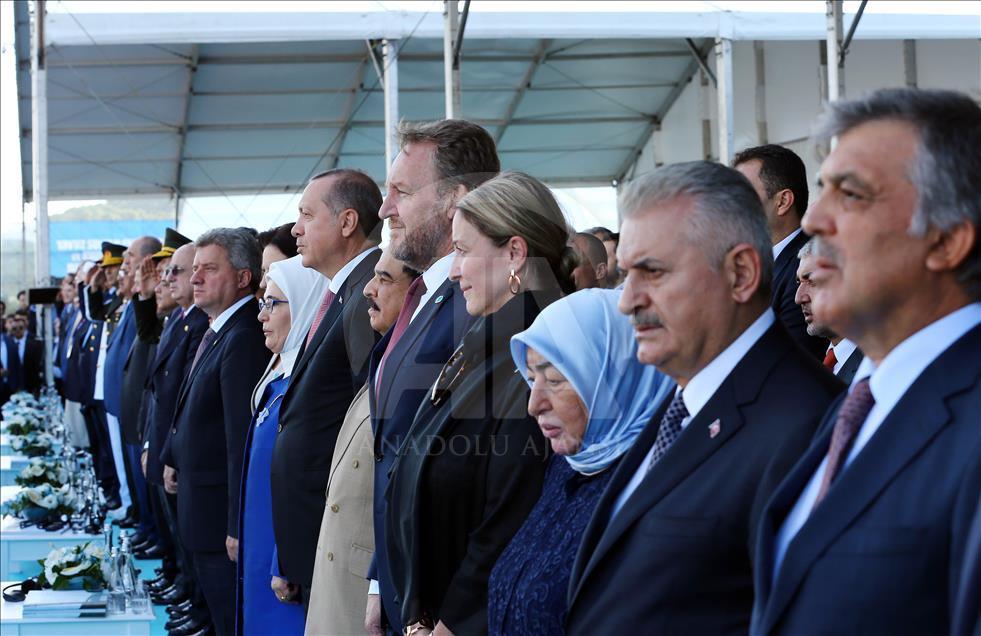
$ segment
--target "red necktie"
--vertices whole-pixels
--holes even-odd
[[[393,329],[392,335],[381,359],[375,376],[376,396],[386,361],[389,355],[407,328],[415,311],[418,307],[422,297],[427,291],[422,275],[413,281],[408,290],[406,297]]]
[[[829,347],[823,362],[824,366],[833,372],[836,365],[837,361],[833,347]]]
[[[875,403],[869,384],[869,378],[865,378],[853,386],[838,412],[827,457],[828,461],[814,505],[815,507],[825,498],[832,483],[841,471],[848,453],[857,434]]]
[[[322,321],[330,305],[333,301],[335,297],[335,293],[328,289],[313,321],[306,340],[306,346],[308,346]]]

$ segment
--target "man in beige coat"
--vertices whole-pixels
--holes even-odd
[[[366,383],[360,390],[348,410],[338,435],[331,465],[326,496],[326,504],[317,547],[310,601],[305,630],[306,636],[331,636],[363,634],[368,581],[366,575],[374,551],[373,508],[374,447]],[[421,274],[395,259],[387,249],[375,266],[375,275],[364,288],[364,294],[369,300],[369,315],[372,328],[382,335],[396,322],[410,284]]]

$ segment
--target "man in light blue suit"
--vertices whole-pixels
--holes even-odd
[[[819,141],[837,137],[837,144],[821,167],[822,194],[804,216],[803,229],[814,237],[817,266],[811,277],[818,283],[810,305],[816,319],[857,344],[866,355],[847,392],[829,409],[812,445],[769,500],[760,525],[756,553],[753,634],[929,634],[950,632],[970,528],[981,490],[981,183],[981,109],[972,97],[954,92],[887,88],[860,100],[832,103],[819,129]]]

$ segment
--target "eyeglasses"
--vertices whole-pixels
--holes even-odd
[[[187,270],[185,268],[177,266],[168,266],[163,270],[163,274],[165,278],[169,278],[171,276],[175,276]]]
[[[463,345],[461,344],[443,367],[434,384],[431,390],[430,400],[434,407],[439,408],[450,396],[453,389],[460,380],[468,366],[467,360],[464,356]]]
[[[272,313],[276,305],[281,304],[289,304],[288,301],[272,298],[267,299],[261,299],[258,301],[259,309],[260,313],[267,309],[270,314]]]

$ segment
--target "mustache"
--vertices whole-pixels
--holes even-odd
[[[630,316],[631,324],[635,327],[648,327],[659,328],[663,327],[663,323],[657,314],[651,311],[644,312],[642,311],[637,311]]]
[[[822,236],[818,235],[811,238],[812,247],[814,256],[827,260],[837,266],[841,263],[840,258],[840,254],[837,249],[831,246]]]
[[[381,311],[378,305],[374,301],[374,300],[369,299],[369,309],[373,309],[377,311]]]

